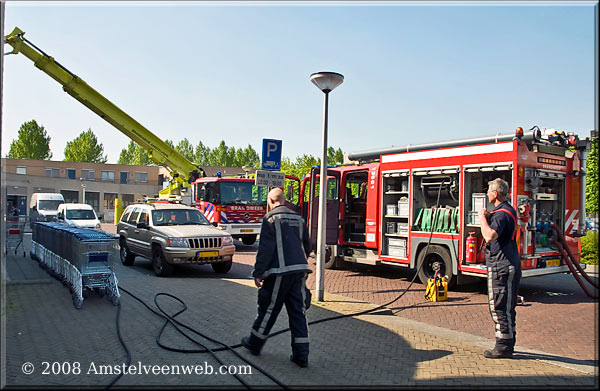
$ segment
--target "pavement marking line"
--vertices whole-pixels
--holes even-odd
[[[414,331],[463,343],[480,348],[487,349],[493,346],[494,340],[421,322],[396,315],[384,314],[375,314],[359,315],[357,318],[386,328],[391,330],[391,326],[398,326],[408,328]],[[311,304],[321,308],[342,314],[347,314],[359,312],[378,307],[378,305],[335,294],[326,293],[326,301],[320,302],[313,300]],[[559,359],[571,361],[578,361],[565,357],[559,357],[554,354],[552,354],[516,345],[517,353],[527,353],[541,356],[558,357],[557,361],[552,359],[534,358],[538,361],[547,363],[586,374],[594,375],[598,375],[598,366],[593,363],[588,364],[560,361]],[[225,279],[225,280],[248,286],[255,287],[253,279]]]

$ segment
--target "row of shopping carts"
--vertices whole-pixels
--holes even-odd
[[[106,295],[113,305],[118,305],[120,298],[117,279],[113,269],[114,262],[119,255],[118,244],[118,236],[100,230],[71,227],[56,223],[46,222],[38,222],[33,225],[31,257],[39,262],[39,266],[71,289],[73,303],[77,309],[81,308],[84,297],[90,291],[96,291],[102,295]]]
[[[23,251],[23,255],[26,255],[23,243],[23,240],[25,231],[25,227],[27,220],[27,216],[7,216],[6,225],[6,247],[5,252],[7,256],[9,251],[14,251],[16,256],[19,248]]]

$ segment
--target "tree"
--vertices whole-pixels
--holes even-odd
[[[592,138],[592,147],[588,154],[588,157],[586,171],[586,211],[590,214],[598,214],[598,207],[599,199],[598,194],[599,188],[598,184],[599,180],[598,171],[598,155],[599,151],[598,146],[599,142],[597,137]]]
[[[106,155],[103,156],[104,149],[102,143],[98,143],[97,138],[90,127],[88,130],[81,133],[81,134],[71,141],[67,142],[64,152],[64,161],[82,162],[101,163],[106,163],[107,159]]]
[[[176,151],[188,160],[190,161],[194,161],[195,156],[194,155],[194,149],[192,145],[187,138],[185,138],[179,142],[175,148]]]
[[[281,171],[288,175],[297,177],[302,180],[302,179],[306,174],[310,173],[311,167],[315,165],[319,165],[319,161],[315,156],[305,154],[296,158],[296,162],[292,162],[288,157],[284,157],[281,162]]]
[[[248,146],[243,149],[241,148],[236,151],[235,162],[234,166],[242,167],[246,165],[257,169],[260,165],[260,159],[259,155],[256,150],[255,151],[249,143]]]
[[[232,166],[233,162],[233,158],[229,156],[229,149],[226,145],[223,139],[218,146],[210,151],[208,155],[209,165],[214,166]]]
[[[22,124],[19,130],[17,139],[12,141],[7,156],[9,158],[33,159],[38,160],[49,160],[52,156],[49,145],[51,138],[48,136],[44,126],[40,126],[35,120],[31,120]]]
[[[126,165],[132,164],[133,156],[135,149],[137,144],[132,140],[128,144],[127,148],[123,148],[120,153],[118,159],[117,164],[121,164]]]
[[[122,149],[117,164],[138,165],[148,165],[153,163],[148,156],[144,148],[140,146],[132,140],[131,140],[126,148]]]
[[[344,154],[340,147],[336,150],[334,147],[330,146],[327,152],[328,156],[327,158],[327,162],[329,166],[334,166],[334,165],[343,163],[344,159]]]
[[[199,165],[209,165],[209,158],[210,148],[205,146],[200,140],[198,144],[195,149],[194,158],[194,162]]]

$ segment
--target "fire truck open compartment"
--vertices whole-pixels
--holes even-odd
[[[449,167],[420,168],[412,170],[413,185],[412,190],[412,234],[410,238],[410,251],[411,267],[417,267],[420,281],[424,284],[437,273],[448,278],[449,286],[454,286],[456,282],[458,253],[460,247],[459,242],[460,185],[461,177],[459,165]]]
[[[564,227],[564,217],[565,209],[563,203],[565,196],[565,174],[547,171],[531,168],[527,168],[525,171],[524,190],[531,193],[531,198],[521,197],[518,201],[518,205],[523,204],[529,204],[531,208],[532,230],[527,239],[529,241],[534,240],[533,249],[529,246],[524,253],[531,255],[539,254],[550,251],[556,251],[556,247],[549,244],[550,240],[556,235],[551,228],[551,224],[554,223],[559,227]]]
[[[343,240],[350,243],[365,243],[366,219],[366,193],[368,178],[368,170],[363,171],[353,172],[346,174],[345,180],[344,203],[344,216],[341,222],[343,231]]]
[[[409,227],[410,179],[408,170],[389,172],[383,174],[382,222],[382,245],[381,252],[382,256],[404,260],[408,260],[408,245]]]
[[[489,212],[495,208],[489,204],[487,195],[488,183],[496,178],[500,178],[506,181],[509,185],[509,201],[512,205],[510,194],[512,193],[512,176],[513,172],[510,164],[503,164],[501,165],[479,165],[469,166],[464,168],[464,211],[462,212],[463,240],[472,232],[477,238],[477,249],[483,251],[481,248],[483,242],[478,214],[479,209],[485,207]],[[462,249],[461,264],[467,266],[466,248],[464,245]],[[479,258],[476,263],[482,262],[483,258]]]

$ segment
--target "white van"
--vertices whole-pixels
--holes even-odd
[[[41,221],[56,221],[56,217],[59,205],[64,204],[65,202],[63,195],[59,193],[33,193],[30,202],[29,218],[32,226],[34,222]]]
[[[59,223],[63,223],[72,226],[83,228],[101,228],[101,224],[92,206],[80,203],[65,203],[58,206],[57,218]]]

